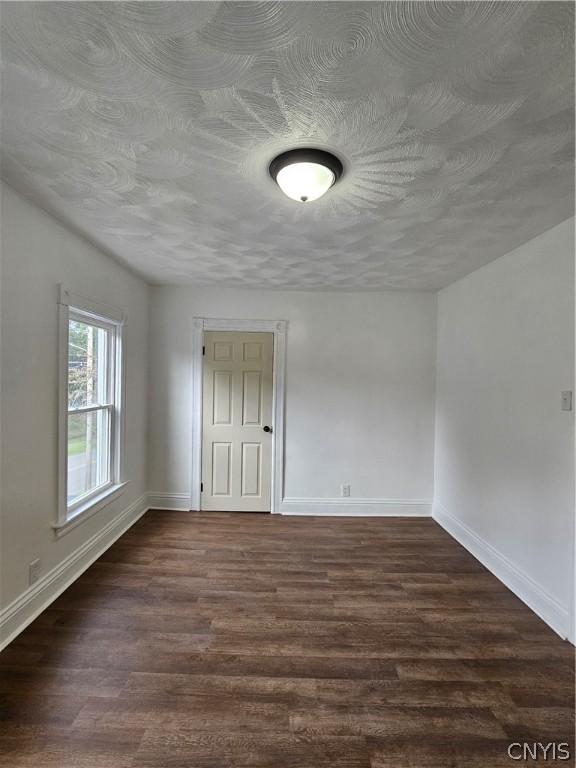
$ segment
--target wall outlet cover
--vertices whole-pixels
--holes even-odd
[[[564,411],[572,411],[572,391],[561,391],[561,409]]]
[[[350,485],[341,485],[341,496],[346,498],[350,497]]]

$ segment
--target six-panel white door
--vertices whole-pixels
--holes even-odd
[[[271,460],[272,438],[272,401],[273,334],[250,332],[204,332],[203,381],[202,509],[225,511],[270,511],[271,493]]]

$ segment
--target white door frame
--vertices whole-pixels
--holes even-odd
[[[271,465],[271,513],[278,513],[283,499],[284,483],[284,441],[285,417],[286,342],[287,322],[283,320],[251,320],[206,318],[196,317],[193,321],[192,356],[192,465],[190,510],[201,510],[202,441],[203,429],[202,420],[203,398],[203,336],[205,331],[267,332],[273,333],[273,378],[272,423],[273,431]]]

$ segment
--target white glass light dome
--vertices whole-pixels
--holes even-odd
[[[287,196],[296,201],[309,202],[317,199],[324,195],[334,183],[335,179],[334,173],[324,165],[308,162],[299,162],[285,166],[279,171],[276,177],[277,184]]]
[[[343,170],[342,163],[333,155],[322,150],[312,149],[295,149],[284,153],[275,158],[270,165],[269,172],[280,188],[290,198],[299,202],[309,202],[319,199],[335,184],[342,174]]]

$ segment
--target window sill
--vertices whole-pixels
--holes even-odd
[[[90,498],[86,503],[75,509],[73,515],[65,521],[57,523],[53,527],[56,537],[59,538],[111,503],[122,495],[128,483],[124,482],[110,487],[97,496]]]

